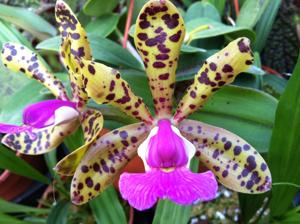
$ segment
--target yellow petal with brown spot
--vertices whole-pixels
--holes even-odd
[[[143,7],[137,19],[134,37],[135,44],[138,51],[143,60],[145,66],[149,81],[150,88],[152,93],[156,112],[159,118],[170,117],[172,109],[172,100],[175,82],[175,74],[181,45],[185,35],[185,31],[184,22],[177,8],[168,0],[163,1],[159,0],[150,0]]]
[[[103,118],[102,113],[96,110],[89,109],[83,113],[83,115],[81,119],[81,123],[84,134],[84,138],[85,144],[68,155],[56,164],[55,171],[61,175],[68,176],[72,176],[74,173],[80,162],[90,147],[91,144],[96,141],[99,136],[103,126]]]
[[[71,199],[74,204],[84,204],[105,190],[114,180],[121,170],[127,163],[132,158],[136,155],[137,148],[141,142],[145,139],[150,130],[144,123],[138,123],[129,125],[115,130],[104,135],[93,144],[77,168],[72,181],[71,188]]]
[[[57,125],[53,125],[43,128],[38,129],[34,128],[30,131],[24,131],[19,133],[9,134],[5,135],[2,140],[3,144],[12,149],[23,154],[33,155],[37,155],[46,153],[54,149],[63,142],[64,138],[65,138],[71,134],[79,127],[80,123],[78,117],[73,119]]]
[[[227,84],[232,83],[237,75],[242,72],[245,72],[253,62],[253,55],[250,48],[250,40],[244,37],[243,38],[239,38],[231,42],[223,49],[217,53],[208,58],[204,63],[204,64],[195,77],[192,85],[188,87],[187,91],[177,107],[177,110],[174,116],[174,121],[178,123],[179,122],[203,105],[212,93],[219,89],[221,87]]]
[[[116,70],[100,63],[95,62],[87,60],[81,58],[77,58],[80,68],[79,72],[82,76],[85,81],[85,89],[89,97],[90,97],[96,102],[100,104],[110,104],[117,107],[130,116],[134,117],[147,123],[152,125],[153,119],[148,109],[142,99],[134,94],[130,88],[127,82],[121,78],[120,73]]]
[[[88,100],[88,96],[85,89],[84,81],[84,77],[80,74],[79,73],[79,65],[77,60],[75,60],[75,56],[71,53],[71,43],[70,38],[65,38],[62,42],[60,49],[61,55],[60,53],[62,63],[63,63],[68,71],[70,83],[71,83],[72,94],[73,96],[73,101],[77,103],[77,108],[83,108]]]
[[[38,55],[26,47],[22,45],[15,43],[5,43],[2,48],[1,59],[4,65],[11,70],[15,72],[21,72],[25,74],[30,78],[36,79],[38,81],[46,87],[58,98],[64,100],[68,100],[65,88],[60,80],[58,79],[52,74],[47,70],[43,63],[39,58]]]
[[[72,53],[79,57],[82,57],[86,59],[91,59],[92,57],[91,50],[87,37],[86,33],[82,26],[75,15],[70,8],[64,1],[60,0],[58,0],[56,4],[55,11],[56,20],[62,39],[65,39],[66,37],[70,37],[72,44]]]
[[[91,53],[91,49],[87,38],[87,34],[78,20],[75,15],[67,4],[62,0],[57,1],[55,11],[57,24],[62,38],[62,43],[60,49],[60,54],[62,62],[68,71],[73,95],[73,101],[77,103],[78,108],[83,108],[88,98],[85,91],[83,87],[84,86],[82,77],[77,74],[78,68],[77,61],[74,61],[75,56],[80,57],[90,60],[92,59]],[[70,52],[74,57],[65,57],[66,54],[67,56]],[[70,44],[71,46],[70,50],[66,46]]]
[[[201,162],[212,171],[213,171],[219,181],[225,186],[235,191],[254,194],[263,193],[270,190],[272,183],[270,170],[261,155],[248,143],[236,135],[226,130],[194,120],[185,120],[180,123],[179,127],[182,134],[196,146],[196,156],[198,156]]]

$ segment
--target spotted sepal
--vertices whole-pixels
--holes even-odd
[[[57,22],[60,33],[63,40],[67,37],[70,37],[72,44],[72,53],[78,56],[78,57],[82,57],[86,59],[91,59],[92,57],[91,50],[87,37],[86,33],[84,29],[80,23],[75,15],[70,8],[64,1],[60,0],[58,0],[56,4],[55,10],[56,22]]]
[[[132,158],[137,154],[137,148],[141,142],[145,139],[150,130],[144,123],[137,123],[135,124],[129,125],[115,130],[104,135],[93,144],[77,168],[72,181],[71,188],[71,199],[74,204],[82,204],[87,202],[105,190],[114,180],[121,170],[127,163]]]
[[[135,44],[138,51],[143,60],[146,71],[148,76],[150,88],[152,93],[156,111],[156,114],[161,118],[170,116],[172,109],[172,100],[175,82],[175,74],[181,45],[185,35],[185,31],[184,22],[177,8],[168,0],[150,0],[143,7],[137,19],[134,37]]]
[[[86,103],[88,99],[87,95],[83,87],[84,86],[82,76],[77,74],[78,70],[78,63],[73,59],[76,57],[81,57],[91,61],[92,58],[90,45],[88,41],[86,32],[68,5],[62,0],[57,1],[55,11],[57,24],[62,38],[62,43],[60,48],[60,52],[61,60],[64,65],[68,71],[73,95],[73,101],[77,103],[77,108],[83,108]],[[74,57],[65,56],[70,54]]]
[[[262,193],[270,190],[272,181],[270,171],[266,163],[262,157],[252,146],[236,135],[226,130],[194,120],[184,120],[179,125],[181,133],[196,146],[196,155],[204,165],[214,172],[219,182],[230,189],[244,193]]]
[[[186,117],[203,105],[212,93],[216,91],[221,87],[227,84],[232,83],[237,75],[242,72],[245,72],[253,62],[253,55],[250,48],[250,40],[244,37],[235,40],[230,43],[223,49],[217,53],[208,58],[204,63],[204,64],[195,77],[192,85],[188,87],[187,91],[177,107],[177,110],[174,116],[174,121],[178,123],[179,122]]]
[[[89,109],[83,113],[81,120],[82,130],[83,128],[84,138],[85,144],[68,155],[56,164],[55,171],[61,175],[68,176],[73,176],[73,175],[81,160],[84,156],[92,143],[96,141],[99,136],[103,126],[103,118],[102,113],[96,110]]]
[[[74,54],[72,54],[71,46],[71,42],[70,38],[65,38],[62,42],[62,43],[60,47],[60,57],[62,62],[66,68],[68,72],[71,85],[72,93],[73,97],[72,101],[76,103],[77,104],[77,108],[82,108],[85,106],[88,99],[88,96],[85,89],[84,80],[84,76],[80,74],[79,73],[79,66],[78,61],[75,60],[75,58]]]
[[[23,154],[34,155],[43,154],[48,152],[54,149],[63,142],[64,138],[68,136],[74,132],[78,128],[80,124],[77,111],[74,116],[69,113],[67,120],[62,120],[58,123],[39,129],[35,128],[18,133],[10,134],[5,135],[2,140],[3,144],[12,149]]]
[[[6,67],[15,72],[19,72],[25,73],[27,77],[35,79],[46,87],[58,98],[64,100],[68,100],[65,88],[60,80],[58,79],[52,74],[48,71],[39,58],[36,53],[32,52],[31,50],[24,46],[16,43],[10,43],[8,42],[3,45],[1,56],[1,60]]]
[[[121,78],[120,73],[116,70],[100,63],[95,62],[83,59],[84,58],[77,58],[78,62],[80,66],[80,74],[84,77],[85,89],[89,97],[90,97],[96,102],[100,104],[110,104],[117,107],[130,116],[134,117],[147,123],[150,124],[152,123],[153,119],[147,107],[141,98],[135,95],[126,81]]]

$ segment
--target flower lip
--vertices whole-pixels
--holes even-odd
[[[56,100],[47,100],[33,104],[30,105],[24,109],[23,114],[23,123],[26,125],[36,128],[41,128],[46,127],[55,123],[55,111],[60,108],[63,107],[70,107],[76,110],[76,104],[72,102],[68,101],[58,100],[54,99]]]
[[[167,168],[183,166],[188,163],[188,158],[185,150],[185,146],[183,141],[172,129],[170,120],[166,119],[162,119],[158,121],[158,129],[156,135],[152,136],[149,142],[149,151],[148,155],[146,159],[150,167],[157,168]]]

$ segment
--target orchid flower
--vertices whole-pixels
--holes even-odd
[[[239,73],[246,71],[253,62],[253,57],[250,47],[250,41],[244,37],[236,39],[230,43],[222,50],[208,58],[195,76],[193,83],[188,87],[173,116],[172,110],[175,76],[181,45],[185,35],[185,27],[182,17],[174,5],[169,0],[150,0],[143,7],[137,19],[134,40],[137,49],[144,63],[154,103],[156,117],[152,117],[143,100],[135,95],[117,70],[83,57],[81,49],[89,45],[86,38],[81,38],[82,27],[67,5],[61,1],[57,2],[56,13],[64,16],[65,27],[70,27],[72,31],[61,33],[65,37],[62,46],[62,54],[69,65],[69,71],[84,80],[84,88],[88,96],[98,103],[106,103],[117,107],[128,115],[135,117],[142,122],[125,126],[112,131],[104,135],[91,144],[78,166],[73,177],[71,187],[71,196],[72,202],[79,205],[87,202],[105,190],[119,174],[124,166],[137,154],[142,158],[145,168],[145,173],[124,173],[120,175],[119,186],[122,197],[128,201],[130,205],[139,210],[143,210],[151,207],[160,199],[169,199],[177,204],[188,205],[198,201],[206,201],[215,199],[218,187],[217,180],[225,186],[236,191],[246,193],[262,193],[269,190],[271,186],[271,177],[270,172],[265,161],[251,145],[236,135],[226,130],[198,121],[185,119],[192,113],[203,106],[210,96],[221,87],[232,82]],[[194,173],[189,170],[190,160],[195,156],[199,157],[200,162],[211,170],[203,173]],[[73,153],[62,160],[70,164],[78,158],[77,153]],[[60,163],[55,169],[63,175],[69,169]]]
[[[78,88],[80,83],[73,83],[72,88],[73,98],[71,101],[68,97],[63,83],[47,70],[37,55],[29,49],[19,44],[11,43],[7,43],[3,45],[2,54],[2,61],[6,67],[16,72],[20,72],[24,73],[29,77],[37,80],[50,90],[57,99],[47,100],[30,105],[25,108],[23,112],[23,125],[19,126],[8,124],[0,124],[0,133],[8,133],[2,138],[2,143],[14,150],[24,154],[36,155],[45,153],[54,149],[63,142],[64,138],[72,134],[81,125],[84,131],[84,137],[85,143],[80,149],[86,149],[98,137],[103,125],[103,116],[99,111],[91,109],[84,109],[86,98],[84,98],[84,91]],[[70,75],[71,80],[75,78]]]

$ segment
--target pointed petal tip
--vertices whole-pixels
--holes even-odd
[[[72,204],[76,205],[79,206],[77,205],[82,205],[83,204],[81,198],[81,196],[77,195],[76,196],[72,196],[71,199]]]

